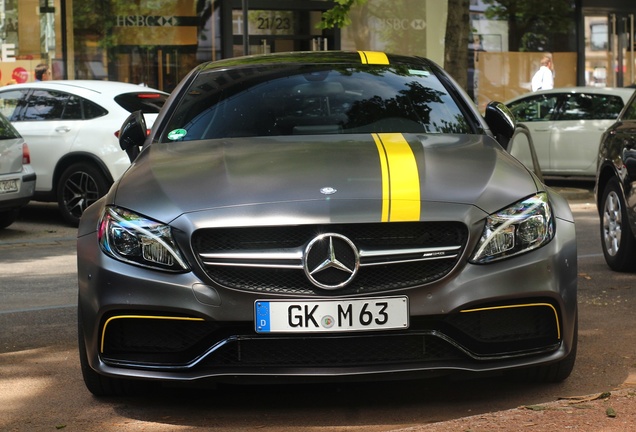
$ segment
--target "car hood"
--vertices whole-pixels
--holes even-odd
[[[438,135],[367,134],[363,135],[335,135],[240,138],[153,144],[144,150],[110,193],[109,202],[166,223],[183,215],[204,212],[208,223],[213,217],[218,224],[281,224],[287,217],[294,221],[330,222],[423,220],[435,213],[433,203],[473,205],[487,213],[493,212],[536,192],[537,186],[533,176],[518,162],[489,137],[480,135]]]

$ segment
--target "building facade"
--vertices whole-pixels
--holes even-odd
[[[0,84],[32,81],[35,66],[41,63],[49,64],[56,79],[105,79],[144,84],[170,92],[192,67],[204,61],[260,53],[309,50],[380,50],[394,53],[427,56],[443,66],[447,11],[447,0],[372,0],[351,10],[351,24],[341,30],[320,30],[317,25],[323,12],[333,5],[331,1],[318,0],[0,0]],[[544,54],[551,54],[555,68],[555,85],[624,86],[636,83],[636,63],[634,47],[636,5],[632,0],[558,0],[547,2],[528,0],[470,0],[470,37],[468,41],[468,92],[481,108],[490,100],[506,100],[530,89],[530,80]]]

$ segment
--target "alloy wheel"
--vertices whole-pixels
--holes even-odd
[[[86,172],[78,171],[71,175],[64,184],[63,193],[63,197],[68,213],[78,218],[81,216],[85,209],[100,198],[100,194],[98,185],[95,179]]]
[[[620,198],[615,191],[611,191],[606,198],[603,210],[603,241],[606,252],[611,256],[616,256],[620,248],[622,233],[622,213]]]

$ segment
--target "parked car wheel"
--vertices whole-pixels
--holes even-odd
[[[612,179],[607,184],[603,191],[601,205],[601,220],[600,229],[602,250],[607,263],[614,271],[630,271],[636,269],[634,258],[636,251],[636,242],[632,234],[626,210],[626,205],[622,197],[618,180]]]
[[[17,218],[19,214],[19,210],[12,210],[8,211],[0,212],[0,229],[6,228],[7,227],[11,225]]]
[[[110,185],[104,174],[96,167],[88,163],[76,163],[67,168],[63,173],[58,184],[58,189],[57,193],[58,201],[58,205],[64,219],[71,225],[77,226],[84,210],[96,201],[108,191]]]

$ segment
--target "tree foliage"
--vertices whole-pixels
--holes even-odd
[[[350,13],[351,8],[356,5],[364,5],[369,0],[334,0],[335,4],[334,7],[328,10],[323,13],[318,27],[322,29],[328,29],[337,27],[341,28],[351,24]]]

